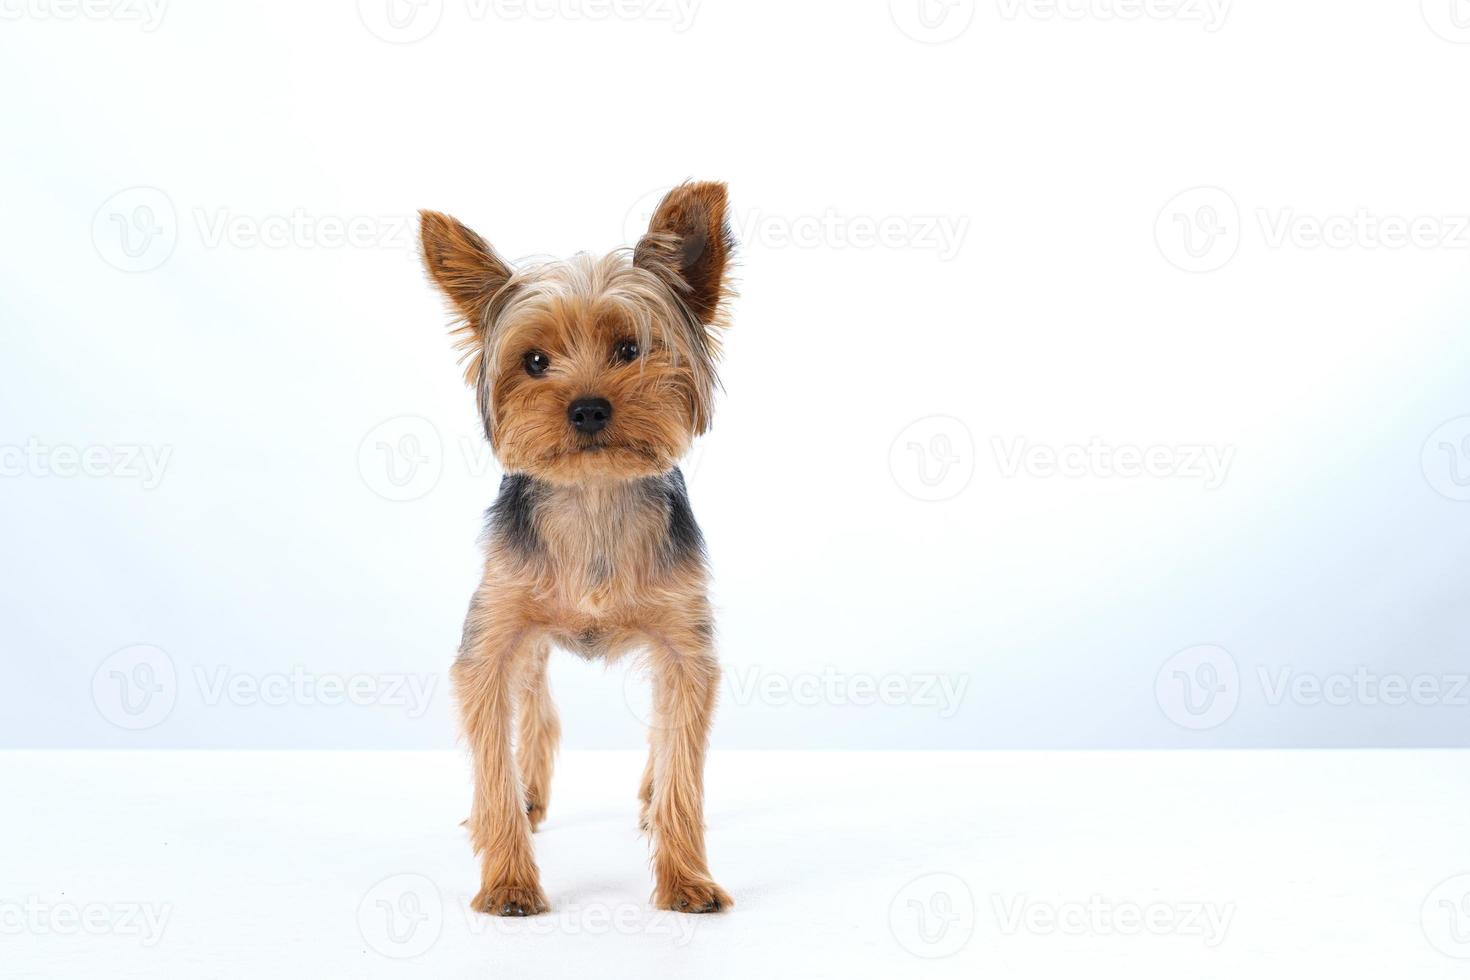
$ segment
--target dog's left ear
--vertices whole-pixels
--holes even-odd
[[[663,278],[684,300],[702,324],[710,326],[720,319],[722,302],[727,298],[726,268],[736,244],[728,223],[726,184],[717,182],[687,182],[671,190],[661,201],[651,218],[649,230],[635,246],[633,264]]]

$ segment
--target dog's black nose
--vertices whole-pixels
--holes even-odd
[[[583,433],[593,434],[602,430],[608,423],[612,414],[612,407],[609,401],[603,398],[578,398],[568,405],[568,418],[574,428]]]

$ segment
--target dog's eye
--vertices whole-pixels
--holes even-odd
[[[615,346],[615,356],[617,360],[623,363],[630,363],[636,359],[639,355],[639,348],[636,342],[632,340],[622,340]]]
[[[550,365],[550,358],[541,351],[534,350],[525,354],[523,358],[523,364],[527,373],[534,377],[539,377],[545,374]]]

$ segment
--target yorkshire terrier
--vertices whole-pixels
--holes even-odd
[[[684,183],[663,198],[637,245],[597,259],[586,254],[515,271],[477,234],[447,214],[421,211],[422,256],[429,275],[446,295],[457,319],[453,335],[464,356],[466,382],[475,389],[484,432],[506,475],[487,517],[484,575],[471,601],[452,675],[462,728],[474,761],[474,796],[467,827],[482,868],[474,910],[506,916],[532,915],[548,910],[533,855],[532,834],[545,817],[560,726],[545,674],[552,644],[591,659],[645,650],[653,682],[654,717],[640,790],[641,825],[651,838],[655,906],[685,912],[718,912],[734,902],[709,874],[704,841],[703,768],[719,676],[704,546],[677,462],[710,425],[720,333],[728,320],[726,268],[734,248],[723,183]]]

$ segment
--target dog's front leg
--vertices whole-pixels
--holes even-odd
[[[709,731],[717,695],[720,668],[705,632],[693,629],[656,635],[651,650],[655,717],[652,735],[652,793],[647,812],[654,853],[653,861],[656,883],[654,905],[685,912],[717,912],[734,904],[730,896],[714,882],[708,869],[704,839],[703,804],[703,771]]]
[[[481,861],[481,886],[471,905],[476,911],[501,915],[521,916],[541,913],[548,908],[534,860],[531,829],[512,757],[511,736],[514,688],[539,640],[529,625],[497,610],[510,604],[492,601],[481,592],[470,611],[462,647],[451,671],[463,728],[473,759],[475,774],[473,807],[468,823],[472,844]]]

